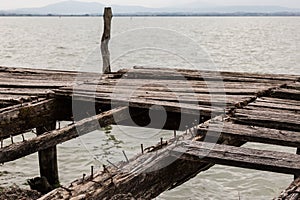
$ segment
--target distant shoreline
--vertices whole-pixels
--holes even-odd
[[[281,12],[279,13],[147,13],[125,14],[114,14],[115,17],[252,17],[284,17],[289,17],[300,16],[300,13]],[[14,13],[5,14],[1,13],[0,17],[102,17],[102,14],[73,14],[75,15],[69,14],[65,14],[61,15],[57,14],[12,14]]]

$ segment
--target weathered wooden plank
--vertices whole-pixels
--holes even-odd
[[[185,159],[196,159],[196,160],[231,166],[254,169],[259,170],[282,173],[289,174],[298,174],[300,171],[300,156],[298,155],[287,153],[253,149],[240,147],[236,147],[225,145],[221,145],[217,144],[213,145],[206,143],[202,142],[198,142],[184,141],[171,151],[179,153],[178,156],[184,155]]]
[[[84,134],[94,131],[100,127],[104,127],[108,125],[113,124],[126,119],[131,116],[128,116],[128,107],[123,107],[121,108],[117,108],[89,118],[79,121],[72,125],[63,128],[58,130],[55,130],[28,140],[24,142],[20,142],[12,144],[1,149],[0,150],[0,163],[3,163],[15,160],[25,156],[29,155],[38,151],[44,150],[77,137]]]
[[[268,83],[277,83],[279,82],[284,83],[284,81],[290,81],[290,79],[284,80],[276,80],[260,78],[244,77],[240,77],[222,76],[222,74],[215,73],[205,74],[204,72],[200,72],[200,71],[194,74],[186,74],[175,73],[171,71],[157,71],[149,70],[151,71],[144,70],[136,71],[138,70],[127,71],[126,76],[127,78],[136,79],[150,79],[157,80],[155,79],[178,80],[190,80],[205,81],[203,80],[210,81],[222,81],[226,82],[228,81],[233,82],[231,81],[240,82],[247,82]],[[296,79],[291,79],[294,80]]]
[[[272,101],[266,101],[259,99],[247,106],[247,108],[255,110],[254,109],[260,110],[260,108],[271,109],[275,110],[275,109],[279,111],[277,112],[281,112],[283,110],[293,111],[296,112],[300,112],[300,101],[295,102],[281,101],[281,99],[274,98]]]
[[[296,122],[300,122],[300,113],[296,110],[285,110],[283,113],[283,111],[279,109],[265,108],[256,109],[256,107],[248,106],[245,108],[236,110],[235,115],[237,118],[241,116],[248,116],[252,118],[269,118],[275,121],[276,123],[276,121],[280,122],[281,121],[289,122],[299,124]]]
[[[58,97],[67,97],[75,99],[79,101],[89,101],[94,102],[111,105],[112,104],[115,106],[127,106],[139,108],[145,108],[147,109],[153,106],[162,106],[167,112],[171,112],[184,113],[196,115],[211,116],[212,112],[215,116],[221,113],[224,113],[224,109],[217,107],[194,104],[179,103],[168,101],[163,101],[140,98],[118,97],[120,96],[114,97],[110,95],[102,96],[98,96],[98,93],[94,96],[89,94],[77,94],[73,96],[65,92],[61,93],[57,90],[56,95]]]
[[[119,169],[109,168],[103,172],[99,172],[92,177],[89,177],[85,180],[80,179],[72,183],[67,189],[61,188],[55,190],[40,198],[40,200],[80,198],[89,199],[108,199],[117,194],[124,194],[131,193],[134,198],[152,199],[168,188],[172,188],[177,183],[183,182],[188,180],[201,171],[206,169],[211,166],[204,162],[213,160],[214,163],[225,164],[231,166],[241,166],[247,168],[261,169],[269,171],[288,173],[299,171],[299,163],[290,162],[295,160],[300,161],[300,156],[291,154],[234,147],[222,145],[218,145],[196,142],[185,141],[183,142],[174,143],[166,148],[152,153],[152,152],[141,155],[131,160],[130,163],[121,163],[118,165]]]
[[[254,83],[242,82],[236,82],[232,81],[224,82],[222,80],[216,81],[202,80],[176,80],[170,79],[164,80],[159,78],[155,80],[151,79],[139,79],[124,77],[120,79],[101,79],[103,80],[95,79],[97,80],[92,79],[84,83],[87,85],[101,85],[110,86],[118,85],[118,87],[135,86],[139,86],[160,87],[181,88],[184,86],[189,86],[195,88],[209,87],[214,88],[222,88],[222,87],[230,89],[239,88],[249,89],[262,88],[269,88],[279,86],[286,82],[265,83],[253,82]]]
[[[270,97],[261,97],[257,100],[261,102],[271,103],[278,104],[282,105],[281,104],[293,106],[299,106],[299,101],[295,100],[287,99],[274,98]]]
[[[187,84],[179,86],[173,86],[171,85],[163,87],[155,86],[157,87],[146,86],[141,83],[141,87],[137,88],[131,88],[131,89],[127,86],[122,86],[116,85],[118,86],[99,85],[98,87],[93,87],[90,85],[80,85],[74,90],[78,91],[90,91],[102,93],[127,92],[160,92],[172,93],[170,92],[186,95],[190,93],[193,94],[225,94],[225,93],[229,95],[254,95],[262,91],[270,89],[268,87],[262,86],[264,87],[250,88],[227,88],[219,86],[219,87],[216,86],[212,88],[210,88],[206,85],[201,87],[192,87]],[[75,89],[71,87],[69,87],[65,88],[64,86],[63,90],[73,90]]]
[[[291,89],[290,89],[281,88],[279,89],[274,90],[272,94],[271,95],[272,97],[279,98],[294,100],[296,100],[300,101],[300,92],[299,90]]]
[[[11,79],[7,80],[1,79],[0,82],[0,87],[13,88],[43,88],[50,89],[62,87],[66,86],[70,86],[74,83],[72,81],[68,82],[62,81],[50,81],[46,79],[42,80],[28,80],[24,79],[20,80],[16,79]]]
[[[247,125],[258,126],[263,127],[276,129],[283,130],[294,131],[299,132],[300,130],[300,125],[299,121],[296,121],[292,119],[290,121],[289,119],[277,118],[262,116],[254,116],[244,115],[240,115],[232,120],[234,120],[234,122]]]
[[[182,135],[177,135],[176,139],[172,139],[164,143],[162,147],[160,142],[156,147],[144,151],[144,154],[140,154],[129,160],[129,163],[121,162],[116,165],[120,168],[116,169],[115,167],[106,166],[104,171],[95,173],[93,177],[88,177],[84,180],[81,178],[71,183],[71,185],[67,186],[67,190],[59,188],[41,198],[40,200],[61,199],[61,198],[66,199],[79,197],[87,199],[109,199],[118,194],[125,194],[130,193],[134,198],[149,199],[153,199],[165,190],[174,188],[180,185],[194,177],[199,173],[208,169],[214,165],[212,164],[204,162],[195,162],[191,160],[179,159],[170,156],[170,150],[165,148],[171,145],[175,145],[181,140],[195,140],[197,141],[205,139],[201,136],[192,137],[190,133],[186,133]],[[235,146],[240,146],[245,143],[234,139],[225,137],[222,134],[217,142],[224,143]],[[209,120],[203,124],[210,124]],[[218,117],[213,120],[222,120]]]
[[[206,127],[199,127],[198,130],[199,134],[208,134],[212,137],[214,135],[218,135],[221,131],[222,135],[229,137],[235,137],[236,139],[248,142],[256,142],[261,143],[278,145],[282,146],[299,147],[300,145],[300,132],[288,131],[259,127],[251,126],[247,125],[235,124],[231,122],[225,122],[221,124],[217,124],[211,123]],[[220,125],[222,128],[220,131]]]
[[[211,76],[209,75],[219,73],[223,76],[234,77],[245,77],[261,79],[281,80],[288,81],[295,80],[299,80],[299,75],[294,75],[270,74],[260,74],[256,73],[238,72],[220,72],[205,70],[206,71],[197,70],[185,69],[171,68],[173,69],[167,68],[155,68],[138,66],[134,66],[134,70],[141,70],[162,71],[175,71],[181,73],[191,74],[196,73],[198,74],[200,72],[206,75],[207,76]]]
[[[65,107],[59,105],[57,101],[53,99],[45,100],[38,102],[33,102],[16,107],[16,106],[12,107],[11,109],[7,109],[0,113],[0,138],[4,138],[26,132],[26,131],[46,124],[50,121],[55,121],[59,119],[62,119],[67,116],[64,116],[67,112]]]
[[[288,89],[300,90],[300,82],[293,82],[295,83],[290,83],[286,85],[288,86],[284,87]]]
[[[141,90],[143,91],[138,90],[132,93],[132,91],[128,90],[117,90],[113,93],[97,92],[93,92],[92,89],[90,91],[72,90],[58,89],[60,90],[54,90],[58,96],[60,94],[72,95],[73,91],[77,95],[91,96],[95,96],[97,98],[107,98],[111,97],[116,98],[131,98],[142,99],[162,101],[179,102],[181,103],[205,105],[224,106],[227,104],[234,105],[242,102],[249,101],[256,96],[254,95],[233,95],[211,94],[188,93],[170,92],[163,92],[151,91]]]

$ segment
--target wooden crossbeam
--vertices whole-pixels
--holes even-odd
[[[208,134],[210,138],[215,135],[219,135],[220,131],[224,135],[248,142],[254,142],[277,145],[293,147],[300,147],[300,132],[280,130],[270,128],[258,127],[247,125],[237,124],[229,122],[225,122],[221,125],[210,123],[208,127],[199,127],[198,130],[199,134]]]
[[[200,162],[204,162],[202,161],[218,164],[239,167],[260,170],[274,172],[289,174],[300,174],[300,156],[298,155],[287,153],[253,149],[240,147],[235,147],[226,145],[222,145],[216,144],[214,145],[203,142],[197,142],[185,141],[175,147],[172,151],[183,159],[188,159],[197,160]]]
[[[3,112],[0,112],[0,138],[4,139],[5,138],[23,133],[29,130],[43,125],[49,123],[49,121],[56,121],[56,114],[58,106],[54,99],[50,99],[46,100],[43,100],[39,102],[35,102],[25,103],[24,105],[20,104],[17,106],[12,106],[11,109],[7,108],[3,109]],[[60,110],[60,114],[63,115],[63,110],[64,109]]]
[[[97,129],[101,126],[102,128],[108,125],[113,124],[126,119],[131,116],[128,116],[128,107],[120,107],[122,108],[117,108],[103,113],[92,117],[81,120],[72,125],[65,127],[61,129],[46,133],[24,142],[15,143],[0,149],[0,163],[3,163],[15,160],[25,156],[29,155],[38,151],[44,150],[74,138],[78,137],[83,134],[91,132]],[[117,116],[117,119],[113,118]]]
[[[198,173],[209,168],[214,164],[220,164],[232,166],[236,166],[253,169],[258,169],[268,171],[285,173],[289,174],[293,173],[300,172],[300,156],[286,153],[268,151],[264,151],[223,145],[215,145],[210,143],[198,142],[194,142],[185,140],[180,142],[171,144],[168,147],[157,152],[152,152],[137,156],[128,163],[123,163],[118,165],[118,169],[108,167],[105,171],[96,173],[93,177],[87,177],[85,180],[79,179],[71,184],[67,189],[63,188],[59,188],[42,197],[41,200],[56,199],[84,198],[97,199],[110,199],[117,194],[126,194],[131,193],[134,198],[150,199],[154,198],[159,194],[168,188],[171,188],[178,183],[186,181],[193,177]],[[211,164],[206,163],[211,162]]]

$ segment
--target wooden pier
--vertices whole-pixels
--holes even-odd
[[[295,179],[300,175],[300,156],[295,151],[300,147],[300,76],[240,73],[136,67],[105,74],[0,67],[0,136],[1,140],[0,163],[6,163],[39,151],[40,176],[45,177],[53,190],[40,199],[121,199],[127,197],[135,199],[152,199],[168,189],[175,188],[216,164],[246,168],[295,175]],[[96,130],[99,126],[103,127],[114,124],[128,126],[146,126],[150,123],[149,128],[173,130],[174,134],[149,148],[143,146],[143,151],[134,157],[109,166],[105,166],[102,171],[94,172],[85,177],[81,177],[67,186],[59,186],[56,152],[56,145]],[[295,154],[241,147],[248,142],[254,142],[284,146],[294,147]],[[276,199],[299,199],[300,179],[297,179]],[[37,136],[20,142],[14,142],[13,137],[36,128]],[[166,120],[164,124],[150,122],[149,111],[156,113],[166,112]],[[58,128],[54,125],[59,121],[75,121],[70,125]],[[3,140],[11,140],[11,144],[4,146]],[[74,105],[81,105],[74,115]]]

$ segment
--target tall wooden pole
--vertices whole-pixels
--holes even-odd
[[[56,146],[43,150],[38,152],[40,169],[40,175],[41,177],[45,177],[49,183],[52,187],[53,188],[55,188],[59,186],[58,166],[57,163],[57,151]],[[45,133],[56,129],[56,122],[53,122],[49,124],[49,125],[36,128],[37,135],[40,135]]]
[[[110,53],[108,47],[109,42],[111,35],[111,21],[113,16],[112,14],[112,10],[110,7],[106,7],[104,10],[104,16],[103,14],[104,24],[104,29],[101,41],[101,50],[103,62],[103,73],[109,73],[111,72],[110,59]]]

